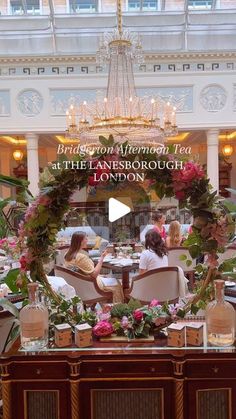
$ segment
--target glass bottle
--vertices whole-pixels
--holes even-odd
[[[235,311],[232,305],[224,299],[224,288],[225,284],[224,280],[214,280],[215,290],[215,300],[209,303],[206,308],[206,319],[207,335],[208,343],[213,346],[230,346],[234,344],[235,336]]]
[[[45,305],[38,300],[38,283],[28,283],[29,304],[22,308],[20,312],[20,326],[21,346],[26,350],[36,351],[41,349],[45,347],[48,343],[48,311]]]

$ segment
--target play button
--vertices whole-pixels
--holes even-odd
[[[87,195],[84,222],[88,231],[93,230],[93,234],[114,243],[139,241],[140,235],[140,226],[151,224],[151,210],[150,199],[145,190],[146,185],[130,183],[126,183],[112,184],[113,183],[101,184],[96,187],[87,188]]]
[[[119,200],[112,198],[110,198],[108,204],[108,214],[109,222],[113,222],[130,213],[131,211],[131,207],[122,202],[122,198]]]

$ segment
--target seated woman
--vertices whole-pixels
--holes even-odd
[[[159,268],[168,266],[167,248],[160,234],[153,229],[147,232],[145,236],[145,246],[146,250],[141,253],[139,267],[139,273],[142,274],[148,271]]]
[[[73,270],[79,270],[83,275],[88,275],[96,280],[99,287],[104,291],[111,291],[113,294],[113,303],[123,302],[124,297],[122,288],[119,282],[114,278],[111,279],[115,282],[115,285],[110,285],[111,281],[105,281],[109,278],[105,278],[99,275],[102,267],[103,261],[108,252],[105,250],[102,254],[96,266],[95,266],[93,261],[89,257],[86,251],[88,239],[85,233],[81,232],[76,232],[72,235],[70,247],[64,257],[64,266]],[[108,282],[108,285],[105,283]]]
[[[164,226],[165,220],[166,220],[165,216],[162,212],[158,210],[153,214],[152,219],[154,225],[153,229],[158,233],[160,234],[163,240],[167,239],[166,238],[166,232]]]
[[[173,247],[180,247],[184,239],[184,238],[181,233],[181,226],[179,222],[177,221],[172,221],[170,224],[167,238],[166,239],[166,245],[168,248]]]

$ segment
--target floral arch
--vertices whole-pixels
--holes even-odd
[[[207,254],[208,269],[204,269],[201,265],[196,268],[203,279],[194,299],[183,307],[177,314],[182,316],[189,311],[196,312],[209,293],[209,285],[223,267],[217,267],[217,253],[223,252],[233,233],[235,227],[231,215],[222,204],[221,200],[212,189],[202,167],[197,163],[185,159],[182,169],[176,169],[172,170],[167,168],[146,171],[146,177],[151,188],[155,190],[159,197],[177,197],[180,207],[185,207],[191,209],[194,219],[193,230],[184,244],[189,250],[191,256],[195,258],[202,254]],[[26,287],[26,277],[25,272],[29,270],[32,280],[41,283],[50,299],[59,306],[62,302],[61,297],[54,293],[49,284],[43,268],[43,261],[50,256],[51,248],[55,244],[57,232],[63,227],[63,216],[69,208],[69,199],[75,189],[85,187],[91,180],[91,170],[64,169],[58,170],[47,168],[41,177],[41,188],[39,194],[29,207],[25,215],[24,221],[20,223],[19,236],[21,247],[21,287]],[[109,155],[105,154],[101,155],[96,154],[92,159],[119,159],[118,154]],[[169,154],[161,156],[154,156],[164,161],[178,159]],[[101,138],[102,145],[109,145],[115,141],[111,138]],[[138,156],[143,160],[153,160],[153,156],[147,154]],[[80,161],[82,157],[75,157],[74,161]],[[68,311],[68,315],[73,317],[73,313]],[[132,160],[134,156],[129,156],[125,157]],[[91,156],[86,157],[91,160]]]

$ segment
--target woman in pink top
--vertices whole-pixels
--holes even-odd
[[[167,235],[165,230],[164,225],[166,218],[164,214],[160,211],[156,211],[153,216],[152,218],[154,226],[153,229],[158,232],[164,241],[166,240]]]

